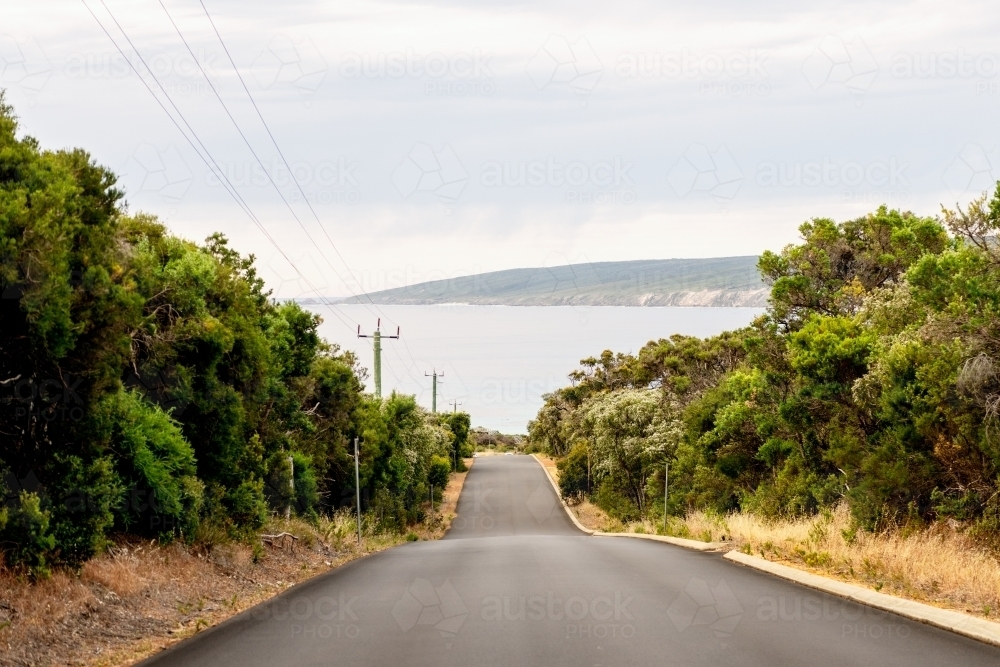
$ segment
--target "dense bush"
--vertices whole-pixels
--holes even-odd
[[[126,495],[115,509],[115,523],[119,530],[145,535],[179,532],[190,534],[196,526],[203,499],[203,485],[197,477],[193,447],[184,439],[179,425],[158,407],[145,401],[135,392],[123,390],[105,397],[95,415],[95,428],[101,440],[117,453],[116,473]]]
[[[452,465],[446,457],[436,456],[431,461],[431,463],[427,478],[429,483],[437,490],[443,490],[447,484]]]
[[[50,520],[49,513],[42,509],[40,499],[37,494],[22,491],[11,508],[5,508],[0,517],[0,529],[7,541],[6,554],[9,561],[16,565],[24,565],[32,569],[36,574],[48,574],[47,559],[55,547],[56,541],[49,529]]]
[[[362,496],[366,509],[381,508],[387,526],[399,530],[421,517],[431,474],[443,487],[439,461],[467,446],[468,414],[430,415],[410,397],[393,395],[383,401],[364,393],[364,372],[353,355],[323,341],[318,334],[320,318],[292,302],[273,301],[255,270],[253,257],[243,257],[218,233],[200,245],[171,235],[153,216],[128,213],[114,175],[80,150],[45,152],[31,137],[18,137],[16,118],[0,96],[0,479],[37,479],[38,488],[8,488],[0,527],[0,546],[9,561],[42,572],[51,564],[81,562],[103,548],[112,533],[195,539],[208,534],[241,537],[261,528],[270,512],[292,511],[307,518],[355,503],[353,440],[360,439]]]
[[[454,412],[445,416],[445,423],[453,435],[452,450],[452,460],[454,464],[454,469],[458,472],[465,472],[467,468],[463,459],[472,455],[473,451],[473,445],[469,439],[471,424],[470,415],[464,412]]]
[[[743,509],[771,517],[811,514],[846,500],[859,527],[874,529],[950,518],[971,523],[974,534],[995,536],[1000,476],[1000,252],[995,240],[1000,229],[1000,183],[995,194],[937,219],[881,208],[867,216],[839,224],[821,218],[802,225],[802,243],[760,257],[759,270],[772,287],[769,310],[746,328],[704,340],[681,336],[649,342],[636,356],[605,352],[570,375],[574,385],[550,394],[528,430],[532,445],[559,456],[572,452],[562,463],[568,474],[577,469],[585,447],[591,458],[593,500],[617,517],[663,514],[662,466],[671,465],[668,512],[707,509],[722,512]],[[578,492],[578,472],[568,480],[564,495]]]
[[[590,472],[589,449],[586,444],[580,443],[571,449],[569,453],[557,462],[557,468],[559,472],[559,481],[560,493],[564,498],[573,499],[586,495],[590,492]]]

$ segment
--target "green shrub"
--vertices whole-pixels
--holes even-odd
[[[104,549],[106,542],[106,534],[115,522],[114,508],[119,507],[124,500],[124,490],[120,480],[114,469],[114,461],[109,455],[86,462],[81,456],[54,454],[48,476],[54,481],[45,488],[51,500],[51,523],[59,561],[73,565],[83,562]]]
[[[589,451],[586,444],[580,443],[573,447],[567,455],[556,464],[559,471],[559,482],[560,492],[563,497],[568,499],[576,496],[580,496],[587,493],[589,482],[588,467]]]
[[[269,509],[282,514],[289,506],[294,505],[294,494],[291,484],[292,470],[289,464],[289,453],[285,451],[277,451],[270,456],[266,463],[267,473],[264,486],[265,495]]]
[[[439,456],[434,456],[431,460],[430,467],[428,473],[428,483],[434,486],[436,490],[443,490],[448,484],[451,468],[451,463],[447,458]]]
[[[121,391],[103,400],[99,413],[99,425],[113,450],[120,453],[115,470],[126,490],[124,500],[115,510],[115,523],[119,529],[142,535],[167,535],[185,531],[190,533],[195,529],[202,504],[202,485],[196,478],[196,467],[193,449],[184,437],[179,426],[169,415],[131,391]]]
[[[293,452],[295,499],[295,510],[301,516],[315,517],[319,501],[318,486],[312,459],[308,456],[299,452]]]
[[[387,488],[377,488],[370,510],[369,515],[373,517],[377,523],[377,531],[382,532],[389,532],[398,533],[404,530],[410,520],[416,521],[422,519],[422,513],[409,515],[401,497],[391,493]]]
[[[432,415],[418,406],[414,397],[394,394],[384,399],[365,394],[357,356],[319,338],[320,317],[291,302],[273,301],[250,256],[241,256],[220,233],[199,244],[174,236],[150,214],[129,214],[115,175],[82,150],[45,151],[35,139],[21,135],[16,118],[0,90],[0,292],[0,361],[3,394],[0,406],[0,470],[32,471],[44,489],[37,501],[1,516],[2,548],[40,571],[44,563],[79,564],[105,547],[110,531],[161,537],[176,535],[207,545],[226,539],[247,539],[264,525],[268,509],[294,508],[302,517],[354,504],[355,473],[350,444],[361,439],[360,485],[363,503],[376,496],[365,519],[398,530],[422,518],[431,481],[439,494],[447,484],[452,454],[471,453],[468,414]],[[294,462],[294,477],[287,464],[290,451]]]
[[[57,541],[50,531],[50,513],[42,508],[42,502],[38,494],[22,491],[19,495],[15,507],[6,514],[5,521],[0,524],[0,541],[5,545],[5,554],[7,561],[13,565],[27,567],[34,576],[43,578],[49,575],[48,565]]]
[[[290,452],[280,451],[273,454],[267,461],[268,472],[265,487],[265,494],[268,504],[272,510],[281,513],[290,507],[297,516],[313,518],[317,516],[316,510],[319,503],[318,483],[311,457],[298,451]],[[292,459],[290,468],[288,458]]]
[[[229,509],[229,518],[236,527],[241,528],[245,531],[255,531],[260,529],[264,524],[267,518],[267,504],[264,497],[264,485],[263,480],[255,480],[251,478],[242,482],[236,489],[226,494],[225,503]]]
[[[611,479],[605,479],[600,485],[595,496],[595,503],[612,518],[624,522],[637,520],[641,517],[639,510],[631,499],[617,489]]]

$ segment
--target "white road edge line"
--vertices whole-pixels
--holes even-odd
[[[808,587],[875,608],[897,614],[906,618],[943,629],[996,646],[1000,646],[1000,624],[982,619],[960,612],[948,610],[870,590],[864,587],[835,580],[737,551],[731,551],[723,557],[729,560]]]

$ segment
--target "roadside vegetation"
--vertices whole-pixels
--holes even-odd
[[[300,582],[356,558],[409,541],[438,538],[448,531],[466,473],[453,473],[440,504],[436,503],[432,514],[426,501],[427,519],[404,534],[381,530],[376,517],[370,512],[363,515],[361,544],[357,542],[355,513],[345,509],[312,521],[272,514],[266,522],[262,542],[228,541],[205,545],[189,545],[177,539],[169,542],[123,537],[76,570],[56,568],[48,578],[32,581],[10,569],[0,569],[0,642],[0,663],[5,665],[86,664],[103,667],[130,664],[270,598]],[[348,634],[359,632],[359,627],[345,623],[327,631]]]
[[[727,539],[744,549],[797,562],[986,615],[996,615],[1000,585],[1000,291],[1000,183],[995,193],[932,218],[883,208],[853,221],[814,219],[801,226],[802,243],[762,255],[758,267],[772,290],[767,311],[748,327],[706,339],[678,336],[652,341],[634,355],[609,351],[582,361],[568,386],[551,394],[529,427],[528,449],[548,454],[557,461],[561,493],[602,528],[662,532],[665,513],[668,533],[699,539]]]
[[[477,451],[504,453],[509,452],[516,453],[523,449],[526,436],[515,434],[504,434],[496,430],[492,430],[481,427],[476,427],[469,432],[469,440]]]
[[[114,175],[81,149],[50,151],[18,132],[17,119],[0,92],[0,499],[0,648],[0,663],[33,664],[94,660],[138,637],[151,638],[151,647],[198,630],[316,572],[362,554],[404,541],[438,537],[447,529],[471,450],[468,413],[430,414],[406,394],[377,398],[364,390],[367,373],[357,357],[319,338],[320,318],[293,303],[274,300],[255,270],[253,256],[243,257],[218,233],[199,244],[173,235],[151,215],[130,212]],[[355,545],[356,494],[361,493],[364,544]],[[353,440],[360,441],[360,487],[355,486]]]
[[[439,500],[453,468],[470,452],[468,414],[432,414],[418,406],[413,396],[394,394],[382,400],[365,391],[366,372],[359,359],[318,337],[320,318],[293,303],[272,300],[250,257],[243,257],[218,233],[200,244],[174,236],[151,215],[129,212],[115,175],[80,150],[45,151],[31,137],[19,137],[16,117],[0,96],[0,484],[0,552],[7,570],[36,580],[48,577],[57,567],[74,570],[122,540],[142,539],[204,546],[235,541],[254,546],[275,516],[298,518],[319,531],[327,520],[355,508],[354,439],[360,440],[360,493],[371,531],[402,536],[425,521],[431,485]]]

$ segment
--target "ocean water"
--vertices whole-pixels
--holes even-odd
[[[647,342],[677,333],[705,337],[746,325],[763,310],[755,308],[596,307],[584,306],[544,307],[475,306],[465,305],[403,306],[343,305],[332,309],[317,305],[307,307],[325,318],[320,331],[327,340],[359,354],[363,366],[368,369],[367,390],[373,390],[373,357],[371,339],[358,339],[357,328],[370,335],[381,317],[383,334],[395,334],[397,325],[401,330],[400,340],[383,339],[383,394],[393,390],[416,395],[421,405],[432,407],[432,379],[424,373],[444,373],[439,379],[437,410],[452,410],[454,401],[471,415],[473,425],[513,433],[525,433],[528,420],[535,418],[544,394],[569,384],[567,375],[579,366],[579,360],[608,350],[635,353]]]

